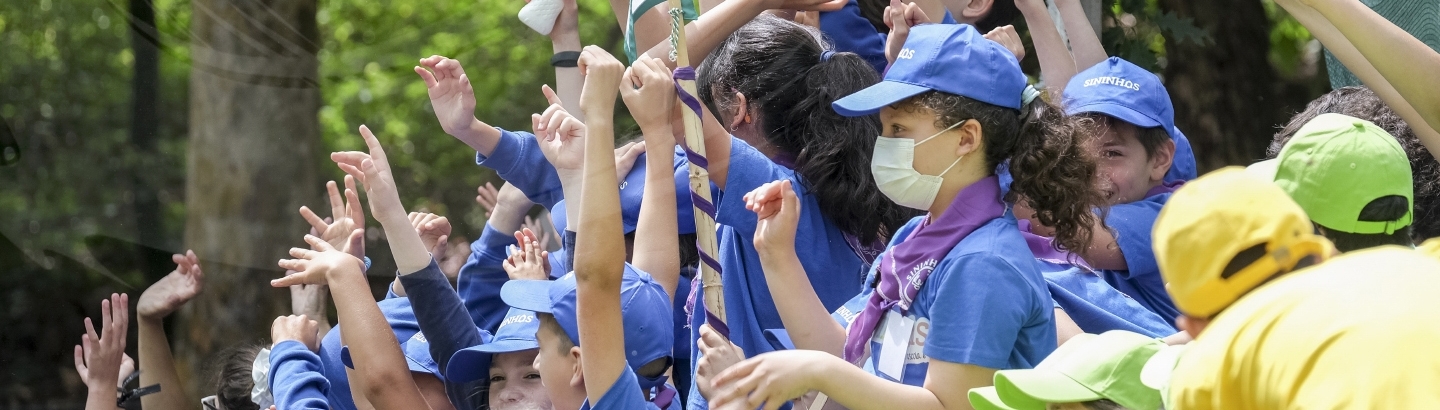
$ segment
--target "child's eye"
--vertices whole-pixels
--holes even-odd
[[[525,376],[525,379],[530,380],[536,380],[540,379],[540,375],[537,373],[530,373]]]
[[[1102,152],[1102,157],[1107,158],[1111,158],[1123,156],[1121,152],[1116,150],[1107,150]]]
[[[497,376],[491,376],[489,380],[491,384],[496,383],[500,383],[505,381],[507,379],[503,376]]]

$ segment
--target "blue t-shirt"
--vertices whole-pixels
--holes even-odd
[[[660,409],[655,403],[648,401],[642,391],[638,386],[638,380],[633,372],[627,367],[604,395],[592,406],[588,399],[582,404],[581,410],[643,410]],[[680,398],[676,397],[662,410],[681,410]]]
[[[819,30],[833,43],[835,52],[852,52],[857,54],[874,68],[877,73],[883,73],[888,63],[885,54],[885,34],[879,33],[869,21],[861,15],[857,0],[849,0],[841,10],[819,13]]]
[[[477,164],[490,168],[506,181],[520,190],[534,203],[550,209],[564,197],[557,171],[544,156],[537,139],[533,134],[526,132],[514,132],[495,127],[501,133],[499,141],[489,157],[477,152],[476,157]]]
[[[475,326],[493,332],[497,329],[509,308],[499,297],[500,289],[510,279],[502,265],[507,256],[505,248],[516,243],[513,235],[500,232],[486,224],[480,238],[471,243],[471,254],[460,270],[457,279],[456,290]]]
[[[1057,344],[1052,302],[1043,277],[1035,265],[1035,259],[1017,228],[1015,219],[1008,213],[981,226],[962,239],[936,266],[920,290],[905,317],[913,323],[904,361],[901,384],[923,386],[931,358],[952,363],[969,364],[992,369],[1031,369],[1052,352]],[[878,371],[887,319],[882,319],[871,341],[871,356],[864,367],[874,374],[893,381]],[[907,239],[926,216],[920,216],[912,220],[892,236],[891,248]],[[847,303],[845,309],[857,313],[874,290],[867,286],[863,292]],[[874,281],[877,270],[872,270],[869,280]],[[846,315],[837,312],[836,316],[843,319]]]
[[[1124,330],[1152,337],[1164,337],[1176,333],[1177,329],[1163,317],[1151,311],[1134,299],[1111,286],[1099,274],[1067,264],[1041,260],[1037,260],[1044,275],[1051,295],[1061,309],[1086,333],[1098,334],[1113,330]]]
[[[1159,212],[1170,197],[1170,192],[1148,197],[1140,201],[1111,206],[1105,218],[1105,223],[1114,230],[1117,243],[1127,264],[1128,270],[1121,271],[1107,270],[1100,273],[1107,283],[1161,317],[1168,323],[1173,323],[1179,313],[1165,288],[1152,247],[1152,229]]]
[[[802,208],[796,231],[796,251],[814,290],[827,310],[834,311],[859,291],[865,274],[864,264],[848,244],[842,232],[822,214],[817,200],[806,189],[794,171],[777,164],[740,139],[733,137],[725,190],[716,194],[719,250],[727,318],[731,341],[741,347],[748,358],[778,349],[767,341],[764,331],[768,329],[782,329],[783,325],[767,285],[753,241],[757,220],[756,215],[745,208],[743,196],[763,184],[783,179],[792,181]],[[705,321],[703,298],[698,298],[691,322],[691,341],[698,340],[700,327]],[[705,400],[692,384],[687,408],[691,410],[709,408]],[[692,363],[698,363],[699,349],[692,349]]]
[[[321,358],[298,341],[288,340],[275,345],[270,352],[270,388],[275,406],[280,409],[331,409],[326,397],[331,386],[322,373]]]

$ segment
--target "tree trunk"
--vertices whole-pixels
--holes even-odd
[[[159,104],[159,40],[155,22],[155,14],[152,0],[129,0],[131,43],[134,59],[132,80],[131,123],[130,145],[142,160],[130,177],[136,232],[135,242],[141,245],[161,249],[170,249],[173,244],[166,240],[161,217],[161,211],[154,179],[147,180],[146,176],[155,174],[149,171],[168,164],[159,161],[155,148],[160,125]],[[168,258],[140,257],[138,268],[150,278],[157,278],[169,270],[166,266]]]
[[[1166,42],[1167,64],[1163,74],[1175,108],[1177,125],[1191,141],[1201,173],[1227,165],[1247,164],[1264,157],[1264,150],[1277,128],[1308,101],[1307,88],[1284,83],[1268,61],[1270,24],[1261,2],[1254,0],[1161,0],[1162,9],[1175,12],[1180,17],[1189,17],[1213,39],[1213,44],[1198,45],[1191,42]]]
[[[267,339],[273,318],[288,310],[284,291],[269,289],[268,280],[284,274],[275,264],[291,246],[304,245],[300,238],[308,227],[295,212],[302,203],[318,201],[324,191],[317,176],[319,142],[318,37],[315,0],[196,0],[192,2],[192,53],[185,242],[201,257],[206,273],[205,291],[181,311],[175,347],[182,380],[189,380],[191,397],[201,397],[199,383],[214,376],[200,373],[215,352],[238,343]]]

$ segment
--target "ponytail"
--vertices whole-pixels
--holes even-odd
[[[1019,110],[994,105],[957,95],[932,91],[915,96],[903,103],[908,109],[923,108],[931,111],[936,115],[935,127],[945,127],[966,119],[974,119],[981,124],[985,147],[986,169],[993,171],[999,164],[1009,161],[1009,170],[1014,180],[1010,189],[1034,209],[1039,223],[1055,228],[1055,244],[1058,250],[1085,251],[1091,242],[1098,217],[1092,209],[1104,202],[1095,185],[1097,172],[1094,158],[1083,146],[1086,134],[1079,118],[1066,116],[1060,109],[1037,97]]]
[[[879,82],[880,78],[871,65],[855,53],[828,51],[820,33],[815,29],[769,15],[761,15],[729,36],[698,68],[697,86],[700,99],[718,116],[735,111],[731,97],[737,92],[744,94],[764,139],[795,160],[795,169],[805,190],[816,198],[820,211],[843,232],[855,236],[864,244],[881,241],[918,213],[895,204],[879,192],[869,170],[874,141],[881,132],[878,116],[842,117],[830,107],[834,101]]]

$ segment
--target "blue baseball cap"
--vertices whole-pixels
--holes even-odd
[[[622,224],[625,234],[631,233],[637,228],[645,184],[647,164],[645,154],[642,153],[624,179],[620,181],[620,199],[622,210]],[[682,149],[677,146],[673,159],[678,230],[679,234],[695,234],[692,204],[689,187],[689,163]],[[552,224],[558,232],[563,232],[567,225],[565,211],[566,201],[562,199],[553,206],[551,212]]]
[[[1175,125],[1173,105],[1166,89],[1158,76],[1132,63],[1117,57],[1110,58],[1075,75],[1066,86],[1062,99],[1067,115],[1094,113],[1106,115],[1143,128],[1161,127],[1168,133],[1176,146],[1172,167],[1167,173],[1165,182],[1194,179],[1198,176],[1193,151],[1188,140]]]
[[[928,91],[937,91],[966,97],[989,104],[1015,109],[1021,109],[1022,95],[1027,85],[1027,81],[1014,55],[1000,44],[984,38],[972,25],[929,24],[913,27],[894,63],[886,71],[883,81],[840,99],[832,104],[833,109],[841,115],[851,117],[874,114],[882,108]]]
[[[407,364],[410,371],[435,375],[443,381],[445,377],[440,371],[438,364],[433,360],[429,352],[429,344],[419,326],[408,298],[391,298],[377,303],[395,335],[400,342],[400,346],[407,360]],[[339,355],[341,363],[352,370],[354,366],[348,346],[341,346]],[[482,338],[488,337],[488,332],[482,332]]]
[[[457,351],[450,360],[447,367],[447,377],[456,382],[466,382],[488,377],[491,357],[495,354],[524,351],[538,348],[536,334],[539,329],[539,322],[534,312],[515,308],[510,308],[505,318],[496,330],[495,336],[490,342]]]
[[[621,310],[627,361],[633,371],[658,359],[673,358],[674,335],[671,299],[662,286],[654,281],[649,274],[641,271],[626,263],[620,290]],[[573,343],[580,346],[576,308],[577,283],[573,271],[554,281],[516,280],[505,283],[501,290],[501,298],[513,308],[551,314]],[[643,388],[652,388],[663,382],[663,378],[650,378],[636,374]]]

